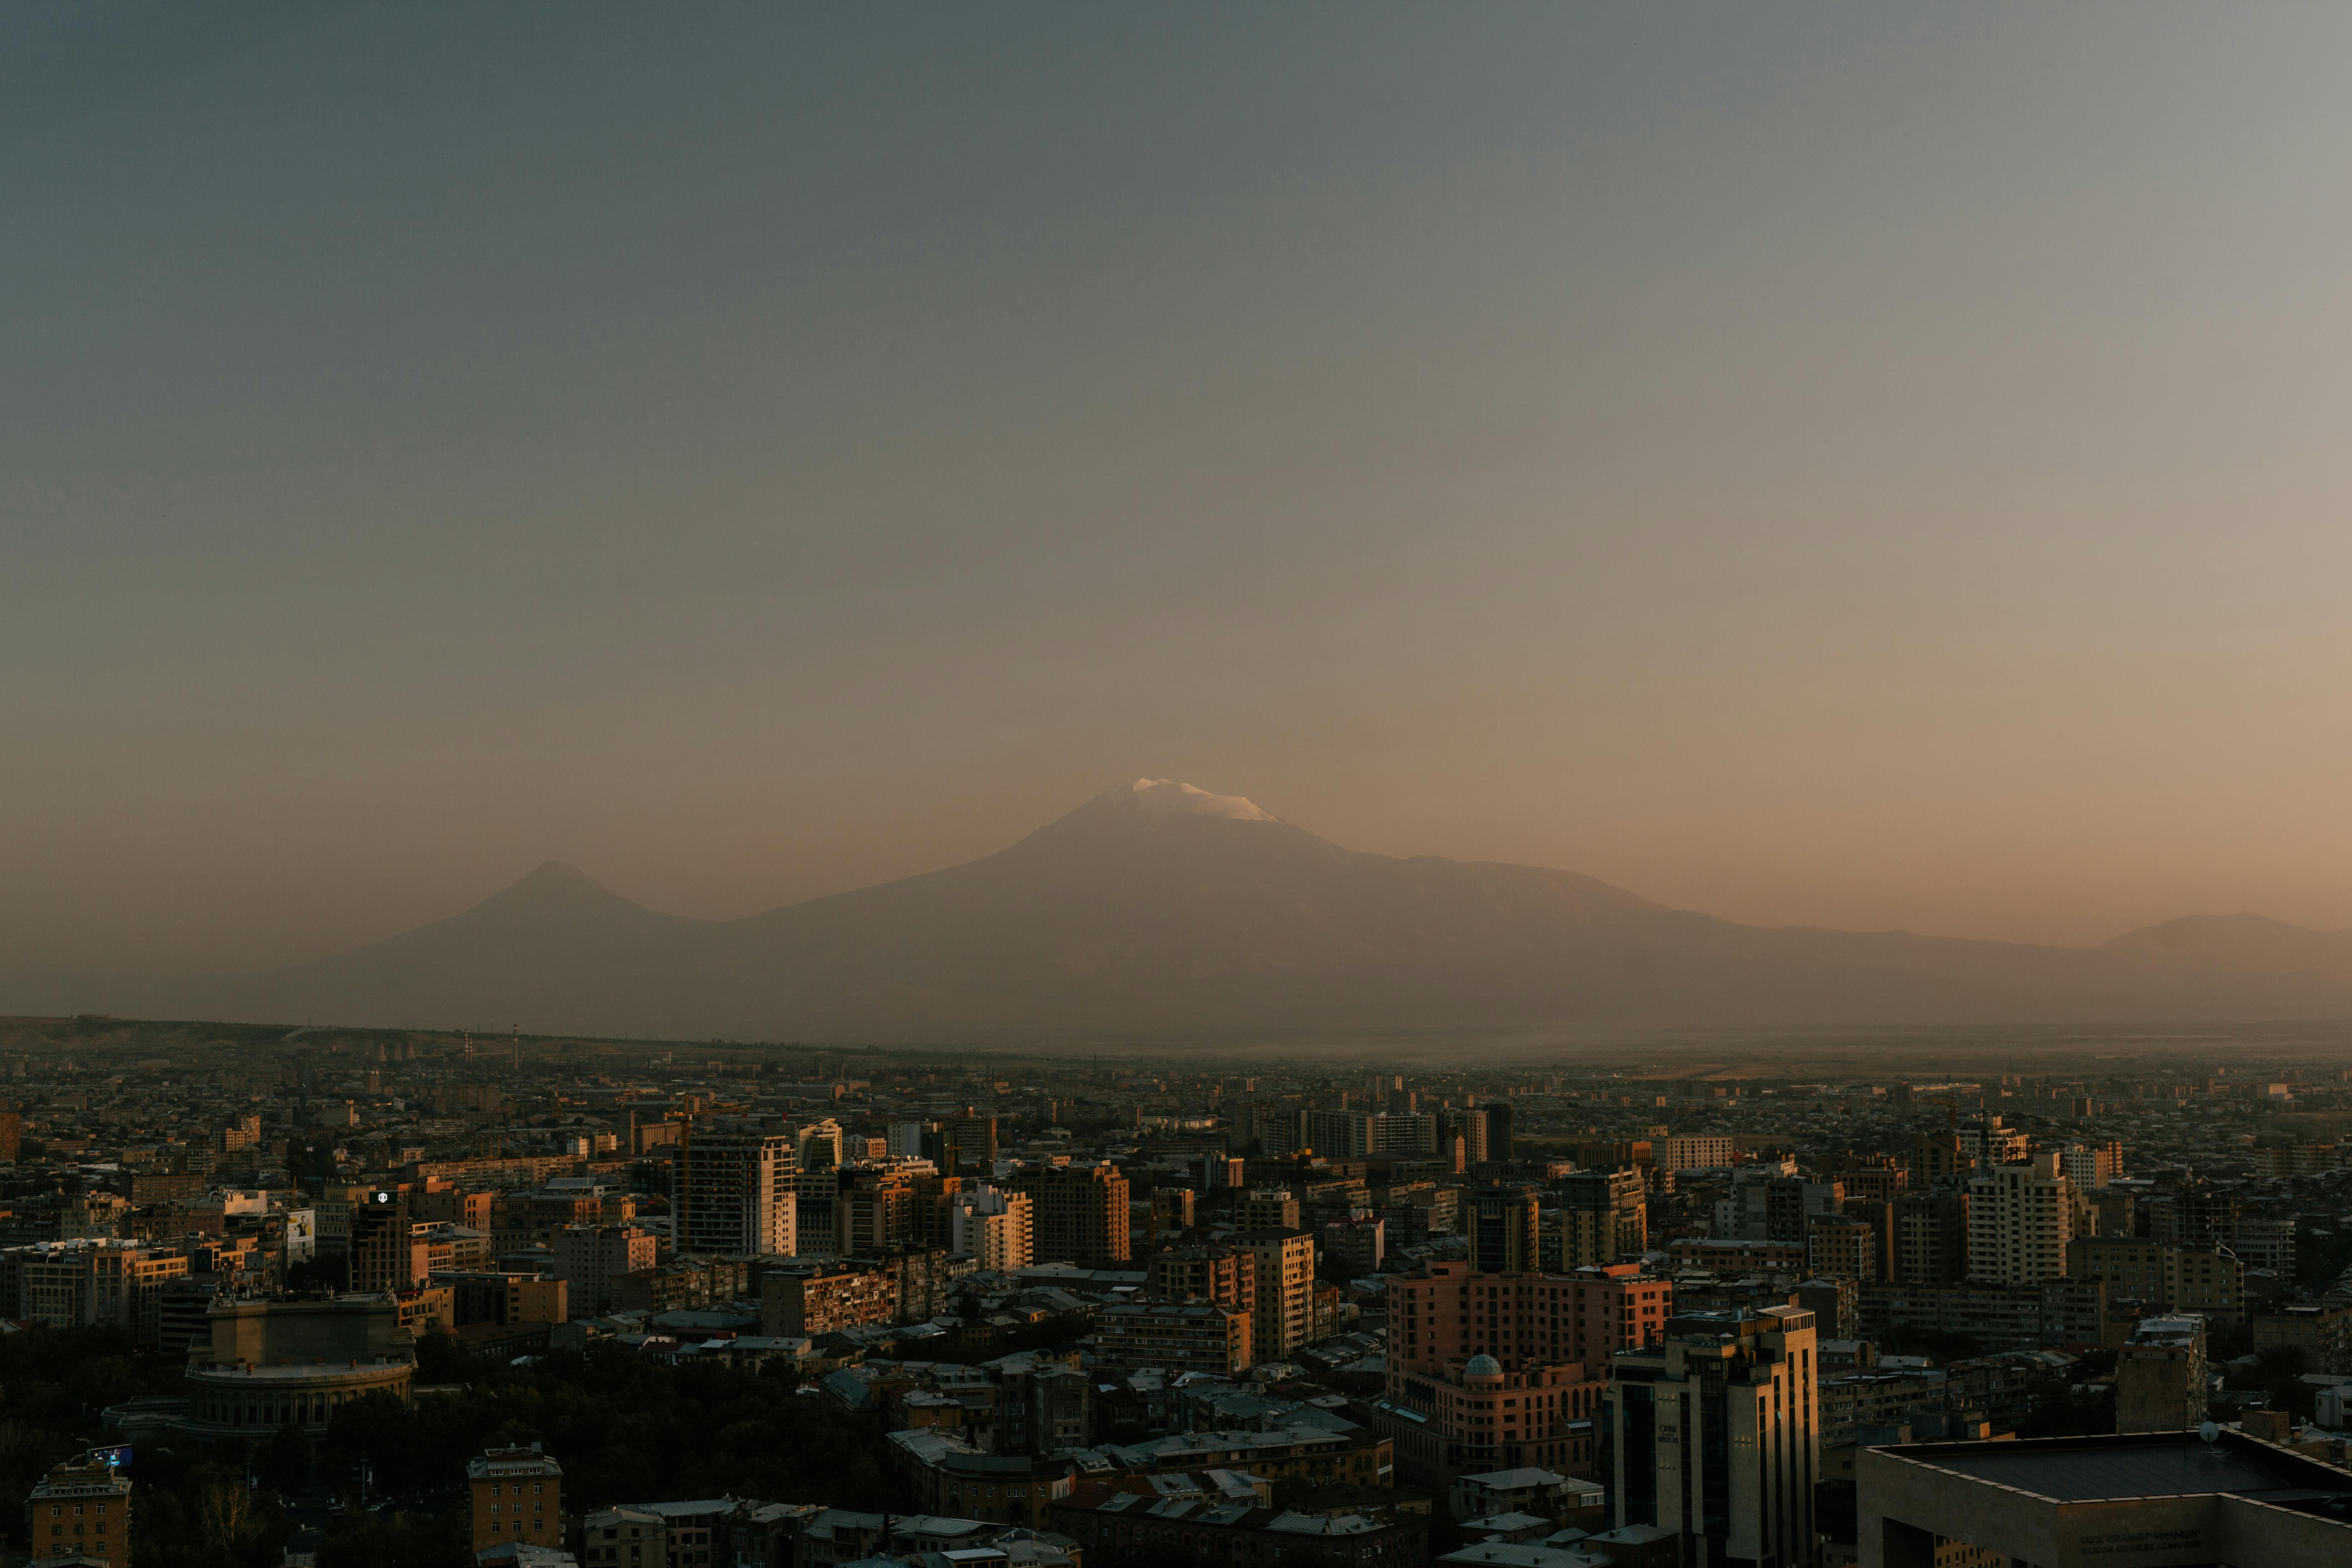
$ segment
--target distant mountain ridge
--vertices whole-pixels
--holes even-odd
[[[2243,912],[2231,915],[2185,917],[2126,933],[2105,944],[2108,949],[2151,951],[2200,961],[2239,973],[2283,975],[2303,973],[2352,981],[2352,931],[2324,932],[2289,924],[2256,914]]]
[[[2240,917],[2171,922],[2089,950],[1882,933],[1749,927],[1664,906],[1572,871],[1349,851],[1281,820],[1251,802],[1164,779],[1116,786],[996,854],[957,867],[725,921],[662,914],[604,889],[576,868],[551,862],[469,910],[356,952],[267,973],[184,982],[96,980],[14,986],[14,1006],[174,1017],[800,1040],[971,1041],[1073,1037],[1591,1026],[1714,1026],[1949,1024],[2340,1016],[2352,1012],[2352,963],[2330,960],[2347,939]]]

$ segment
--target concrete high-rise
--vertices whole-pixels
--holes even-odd
[[[894,1166],[855,1166],[843,1168],[835,1173],[834,1250],[839,1257],[877,1256],[906,1246],[914,1238],[917,1176],[909,1170]]]
[[[1515,1141],[1514,1129],[1515,1109],[1507,1099],[1482,1108],[1486,1120],[1486,1141],[1487,1158],[1506,1163],[1514,1157]]]
[[[1475,1272],[1491,1274],[1534,1272],[1540,1267],[1538,1190],[1532,1186],[1496,1184],[1464,1195],[1464,1227],[1469,1241],[1468,1265]]]
[[[1254,1266],[1253,1301],[1255,1354],[1261,1363],[1283,1356],[1308,1342],[1312,1330],[1315,1248],[1312,1237],[1297,1230],[1278,1229],[1243,1233],[1236,1244],[1251,1255]]]
[[[1302,1134],[1307,1147],[1318,1155],[1335,1159],[1362,1156],[1371,1151],[1372,1118],[1358,1112],[1309,1110],[1302,1118]]]
[[[652,1231],[635,1226],[572,1225],[555,1231],[551,1238],[551,1272],[565,1283],[571,1310],[583,1317],[609,1310],[620,1304],[625,1282],[631,1274],[652,1270],[657,1261],[657,1238]]]
[[[1967,1276],[1969,1231],[1969,1198],[1963,1191],[1941,1191],[1905,1194],[1895,1200],[1893,1221],[1894,1279],[1906,1284],[1941,1285],[1957,1283]]]
[[[1490,1158],[1489,1126],[1486,1113],[1477,1109],[1444,1111],[1442,1118],[1442,1129],[1444,1133],[1457,1134],[1464,1140],[1464,1156],[1469,1163],[1479,1163]]]
[[[1302,1221],[1301,1202],[1290,1189],[1253,1189],[1245,1192],[1234,1205],[1234,1224],[1243,1232],[1274,1229],[1298,1229]]]
[[[837,1121],[829,1118],[801,1126],[795,1135],[796,1170],[802,1172],[835,1167],[843,1163],[845,1134]]]
[[[740,1257],[791,1255],[796,1251],[796,1163],[793,1138],[785,1134],[747,1131],[696,1131],[683,1138],[677,1164],[674,1244],[679,1253]]]
[[[350,1286],[353,1291],[364,1293],[405,1289],[417,1283],[422,1275],[409,1209],[409,1192],[404,1185],[362,1190],[354,1199],[348,1218]]]
[[[1684,1540],[1678,1561],[1708,1568],[1732,1563],[1800,1565],[1815,1562],[1814,1489],[1819,1478],[1819,1381],[1814,1316],[1801,1308],[1776,1307],[1755,1311],[1690,1313],[1670,1319],[1659,1347],[1621,1352],[1612,1359],[1606,1403],[1614,1442],[1610,1482],[1616,1527],[1652,1525],[1675,1531]]]
[[[2005,1284],[2031,1284],[2065,1276],[2075,1206],[2072,1184],[2058,1170],[2059,1157],[2054,1152],[2037,1155],[2029,1163],[1999,1165],[1980,1171],[1969,1181],[1969,1279]]]
[[[2234,1325],[2246,1314],[2244,1264],[2226,1250],[2126,1237],[2078,1237],[2068,1246],[2068,1277],[2106,1281],[2108,1300],[2118,1304],[2129,1303],[2164,1314],[2194,1314],[2214,1322]]]
[[[1015,1178],[1015,1189],[1026,1192],[1033,1201],[1035,1262],[1124,1263],[1130,1258],[1129,1222],[1129,1183],[1115,1163],[1106,1161],[1092,1164],[1042,1167]]]
[[[982,1269],[1009,1271],[1028,1267],[1034,1259],[1034,1202],[1028,1194],[984,1187],[955,1194],[950,1199],[950,1250],[954,1257],[974,1258]]]
[[[1220,1246],[1168,1247],[1154,1253],[1149,1262],[1148,1289],[1154,1297],[1170,1300],[1197,1300],[1217,1302],[1255,1311],[1256,1256],[1247,1249]]]
[[[1574,1172],[1557,1184],[1560,1198],[1558,1221],[1561,1240],[1558,1267],[1563,1269],[1610,1263],[1638,1256],[1647,1248],[1647,1189],[1641,1171],[1631,1168]]]
[[[984,1176],[992,1174],[998,1152],[996,1120],[992,1117],[966,1114],[947,1119],[940,1132],[940,1171],[948,1175],[967,1170]]]

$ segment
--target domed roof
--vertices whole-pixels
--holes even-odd
[[[1496,1360],[1490,1355],[1481,1353],[1471,1358],[1465,1366],[1465,1375],[1473,1377],[1501,1376],[1503,1370]]]

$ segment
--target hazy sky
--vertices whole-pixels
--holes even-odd
[[[2352,923],[2352,7],[2323,5],[1373,5],[7,7],[0,10],[0,969],[253,966],[322,954],[455,910],[554,857],[664,910],[730,916],[987,853],[1112,784],[1149,773],[1235,794],[1354,847],[1555,864],[1739,920],[2086,942],[2173,914],[2253,908],[2306,924]]]

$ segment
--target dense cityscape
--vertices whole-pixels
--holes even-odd
[[[43,1563],[478,1563],[528,1568],[1022,1564],[1500,1563],[1532,1568],[1853,1562],[1891,1521],[1871,1465],[1937,1447],[2203,1439],[2313,1468],[2273,1485],[2332,1529],[2352,1495],[2312,1476],[2344,1460],[2352,1358],[2352,1076],[2307,1049],[2210,1066],[2189,1049],[2101,1051],[2101,1073],[1920,1074],[1898,1050],[1819,1080],[1660,1059],[1399,1072],[1313,1058],[1150,1067],[1104,1055],[971,1055],[81,1019],[15,1020],[2,1036],[6,1446],[26,1533],[8,1544]],[[1937,1563],[2008,1561],[1939,1534]]]
[[[1787,4],[527,4],[21,0],[0,13],[0,1568],[2352,1568],[2352,616],[2351,5]]]

